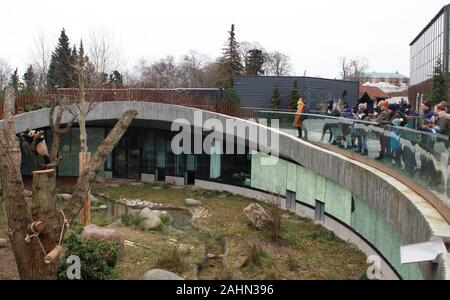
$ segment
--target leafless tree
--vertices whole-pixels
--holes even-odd
[[[0,90],[2,90],[8,85],[12,71],[13,71],[7,61],[1,58],[0,59]]]
[[[155,62],[149,64],[146,60],[142,59],[139,62],[137,67],[136,67],[139,73],[139,77],[140,85],[145,87],[158,88],[174,88],[179,87],[178,80],[178,68],[176,64],[175,58],[172,56],[168,56]]]
[[[278,51],[272,51],[274,52],[269,52],[265,54],[265,61],[263,69],[265,70],[267,75],[271,75],[280,76],[290,75],[293,70],[292,64],[291,64],[289,56]]]
[[[351,58],[345,57],[341,57],[338,59],[339,65],[342,80],[349,80],[360,81],[364,78],[364,73],[369,69],[369,63],[367,59],[363,57],[357,57]]]
[[[94,30],[89,33],[89,39],[87,45],[87,49],[90,60],[99,76],[110,73],[115,70],[119,69],[122,63],[121,58],[121,50],[115,41],[114,36],[109,32],[105,30]]]
[[[51,52],[49,42],[44,32],[43,31],[39,31],[34,38],[34,45],[31,51],[31,58],[33,67],[36,73],[36,88],[41,91],[46,88],[47,80],[47,76],[49,65],[51,58]]]
[[[338,60],[340,71],[340,73],[341,79],[346,80],[348,80],[350,73],[352,69],[352,60],[347,57],[343,56],[344,57],[339,57]]]
[[[203,54],[197,52],[191,49],[188,53],[182,56],[178,65],[178,71],[179,83],[181,87],[196,88],[206,87],[206,76],[205,69],[211,62],[209,57]]]

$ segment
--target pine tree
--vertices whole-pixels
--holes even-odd
[[[447,79],[444,74],[441,60],[440,57],[437,61],[434,69],[432,81],[431,98],[434,104],[438,104],[442,101],[448,101],[448,88]]]
[[[27,70],[27,71],[23,76],[23,80],[25,84],[24,89],[24,93],[30,95],[34,93],[36,88],[36,75],[35,73],[32,65],[30,65]]]
[[[272,96],[271,101],[271,109],[279,109],[281,104],[281,96],[279,86],[277,82],[276,82],[274,87]]]
[[[247,54],[247,56],[245,60],[245,70],[247,75],[262,75],[266,72],[262,69],[264,62],[264,56],[261,50],[257,49],[251,49]]]
[[[296,109],[298,101],[300,97],[300,94],[298,86],[298,81],[296,78],[293,82],[293,86],[291,92],[291,100],[289,104],[289,105],[291,109]]]
[[[51,61],[49,66],[48,77],[48,88],[52,90],[57,87],[66,88],[71,87],[77,82],[77,78],[73,75],[77,73],[72,63],[73,61],[72,51],[70,48],[69,38],[67,36],[64,29],[62,29],[61,34],[58,41],[58,44],[52,54]]]
[[[231,104],[229,105],[239,106],[240,104],[240,100],[233,87],[232,87],[230,82],[226,82],[225,85],[225,87],[223,101],[226,104]]]
[[[17,94],[19,91],[20,83],[20,79],[18,74],[18,70],[17,67],[11,76],[10,81],[11,88],[12,87]]]
[[[235,27],[233,23],[229,32],[229,37],[227,42],[223,51],[223,55],[220,60],[219,66],[220,78],[218,84],[225,86],[225,82],[231,82],[233,75],[238,75],[242,73],[243,69],[239,52],[239,44],[236,39],[235,34]]]

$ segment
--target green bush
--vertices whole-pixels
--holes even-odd
[[[81,239],[79,235],[80,230],[78,226],[72,226],[72,229],[64,240],[64,244],[66,247],[65,255],[59,267],[59,279],[67,280],[67,268],[69,267],[66,262],[67,258],[72,255],[76,255],[80,258],[81,264],[81,280],[108,280],[113,279],[117,276],[117,272],[114,270],[118,260],[119,246],[118,242],[110,241],[100,241],[93,239]]]
[[[121,221],[123,225],[128,226],[134,226],[139,227],[141,222],[141,221],[138,214],[137,213],[135,214],[123,214],[121,217]]]

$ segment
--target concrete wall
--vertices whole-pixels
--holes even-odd
[[[315,196],[326,200],[327,182],[330,187],[329,192],[338,187],[350,192],[361,203],[365,204],[374,214],[366,214],[371,218],[372,226],[379,215],[390,228],[385,230],[391,230],[397,234],[397,246],[426,242],[435,237],[442,237],[448,241],[450,240],[450,226],[436,210],[423,198],[399,181],[378,170],[333,152],[305,142],[287,134],[279,133],[280,156],[303,168],[289,167],[289,174],[297,173],[295,178],[310,177],[307,172],[311,172],[322,179],[316,179]],[[99,102],[94,110],[88,115],[88,121],[105,120],[114,120],[120,118],[123,112],[130,109],[136,109],[139,113],[137,120],[153,120],[169,122],[179,118],[185,119],[194,125],[194,112],[199,110],[191,108],[155,103],[127,102]],[[48,109],[38,110],[16,116],[16,132],[23,132],[27,128],[40,128],[48,126]],[[344,202],[349,198],[343,194],[342,199],[336,201],[344,201],[341,208],[341,202],[329,205],[332,211],[347,224],[349,220],[346,214],[348,202]],[[420,265],[420,270],[424,278],[433,278],[435,271],[434,265],[430,263],[424,263]],[[284,180],[281,176],[272,188],[274,192],[285,186],[293,187],[292,175],[287,179],[286,175]],[[224,125],[226,120],[234,118],[210,112],[202,112],[203,121],[210,118],[219,119]],[[312,193],[312,189],[297,187],[300,197],[305,197],[306,201]],[[364,232],[359,220],[349,224],[357,228],[360,224],[363,234],[370,234]],[[63,122],[69,121],[69,115],[64,115]],[[275,169],[276,174],[282,174],[281,170]],[[395,245],[387,241],[381,243]],[[380,246],[382,251],[389,251]],[[252,124],[249,120],[244,124]],[[261,128],[271,129],[258,125]]]

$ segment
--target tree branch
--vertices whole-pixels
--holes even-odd
[[[78,179],[71,201],[67,203],[64,209],[66,215],[70,222],[77,216],[82,208],[91,186],[95,179],[97,173],[102,167],[108,156],[127,130],[138,113],[134,110],[132,110],[124,113],[121,118],[102,143],[98,148],[96,152],[89,162],[89,166],[83,170]]]

